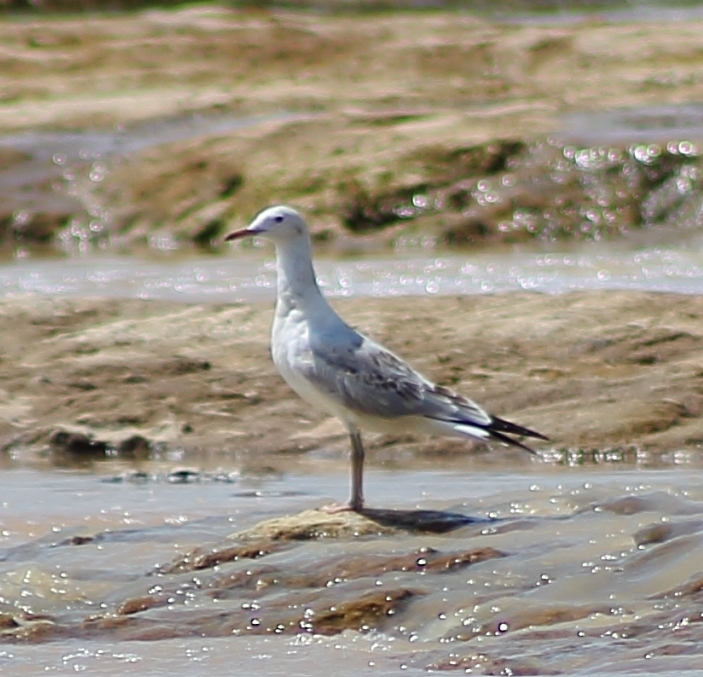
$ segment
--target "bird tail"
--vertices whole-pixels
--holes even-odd
[[[497,417],[491,416],[490,422],[486,425],[472,424],[459,424],[455,426],[455,430],[469,435],[487,440],[493,439],[504,444],[518,447],[532,454],[537,454],[533,449],[508,435],[516,435],[534,438],[548,441],[549,438],[540,433]]]
[[[549,441],[549,438],[538,432],[491,415],[491,421],[487,428],[490,432],[496,432],[512,434]]]

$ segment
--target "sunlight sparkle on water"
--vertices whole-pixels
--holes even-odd
[[[400,255],[359,260],[318,259],[315,264],[320,285],[328,296],[366,296],[389,297],[404,295],[476,294],[528,290],[546,293],[561,293],[574,290],[623,289],[676,292],[694,294],[703,292],[703,244],[679,249],[654,248],[632,251],[594,245],[567,252],[517,252],[465,254],[436,257]],[[224,302],[271,300],[275,297],[275,262],[267,251],[237,252],[237,257],[209,257],[140,259],[98,255],[63,259],[38,260],[30,258],[20,258],[0,265],[0,293],[7,295],[27,293],[68,296],[132,297],[190,302]]]

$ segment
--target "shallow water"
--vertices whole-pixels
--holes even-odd
[[[562,127],[558,135],[568,140],[585,144],[594,143],[665,143],[673,139],[701,139],[703,132],[701,122],[703,118],[703,107],[699,104],[684,104],[678,105],[645,106],[580,112],[567,114],[562,117]]]
[[[164,479],[165,466],[148,468],[147,479],[117,481],[125,467],[106,464],[99,475],[72,471],[46,473],[27,469],[5,470],[0,476],[0,611],[34,614],[50,619],[52,627],[25,640],[4,636],[0,665],[17,675],[88,670],[93,674],[122,674],[127,665],[146,675],[172,671],[203,675],[223,670],[230,674],[357,675],[426,674],[426,670],[471,670],[473,674],[607,674],[693,670],[703,659],[703,615],[700,610],[703,551],[703,476],[696,458],[672,455],[651,469],[643,457],[639,463],[575,466],[520,459],[502,464],[485,454],[436,471],[371,471],[367,491],[371,503],[388,508],[446,510],[482,519],[444,535],[399,534],[351,539],[294,542],[271,554],[194,571],[159,572],[156,565],[165,565],[196,546],[224,546],[228,536],[265,518],[317,506],[346,494],[347,474],[341,462],[316,475],[292,472],[280,477],[211,479],[175,484]],[[315,634],[303,622],[331,607],[341,607],[377,590],[410,590],[409,598],[368,630]],[[501,555],[468,566],[422,571],[422,547],[450,554],[491,547]],[[166,595],[162,605],[125,616],[132,625],[86,625],[88,617],[118,618],[120,604],[147,595]],[[389,561],[400,556],[421,563],[415,568],[364,569],[368,563]],[[293,618],[301,621],[298,632],[274,629]],[[359,562],[340,576],[338,560]],[[329,583],[316,588],[313,580],[330,575]]]
[[[393,256],[374,256],[361,259],[316,259],[316,267],[320,284],[329,296],[380,296],[490,293],[525,290],[560,293],[576,290],[619,289],[662,291],[695,294],[703,293],[703,242],[692,241],[681,247],[649,247],[636,250],[596,244],[563,250],[452,254],[400,252]],[[21,259],[0,264],[0,294],[35,293],[72,296],[128,297],[196,302],[222,302],[271,300],[275,292],[275,267],[270,249],[237,248],[230,256],[170,257],[143,259],[98,255],[64,259]]]
[[[299,114],[283,111],[272,114],[246,117],[230,114],[187,114],[149,121],[133,125],[128,128],[119,127],[107,130],[63,131],[28,131],[0,136],[0,144],[26,153],[34,160],[50,160],[57,166],[108,156],[133,154],[160,145],[197,137],[201,135],[226,133],[274,121],[291,121],[304,117],[312,117],[312,113]],[[0,176],[1,180],[9,180],[11,176],[18,177],[18,173],[14,170]]]

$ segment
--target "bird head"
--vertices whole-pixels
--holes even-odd
[[[308,234],[307,227],[301,215],[295,210],[283,205],[269,207],[260,212],[246,228],[231,233],[224,237],[225,241],[231,241],[248,236],[259,236],[270,240],[276,244],[282,244]]]

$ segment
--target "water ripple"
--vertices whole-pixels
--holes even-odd
[[[574,252],[516,252],[464,255],[423,256],[403,255],[393,257],[337,260],[321,259],[317,261],[318,279],[326,294],[335,297],[386,297],[416,295],[465,295],[527,290],[545,293],[561,293],[577,290],[635,290],[703,294],[703,245],[679,249],[656,248],[634,251],[620,251],[593,245]],[[0,295],[35,293],[46,295],[157,299],[190,302],[222,302],[268,300],[275,296],[275,265],[259,252],[239,251],[235,257],[203,257],[151,260],[105,256],[44,260],[23,259],[0,264]]]

